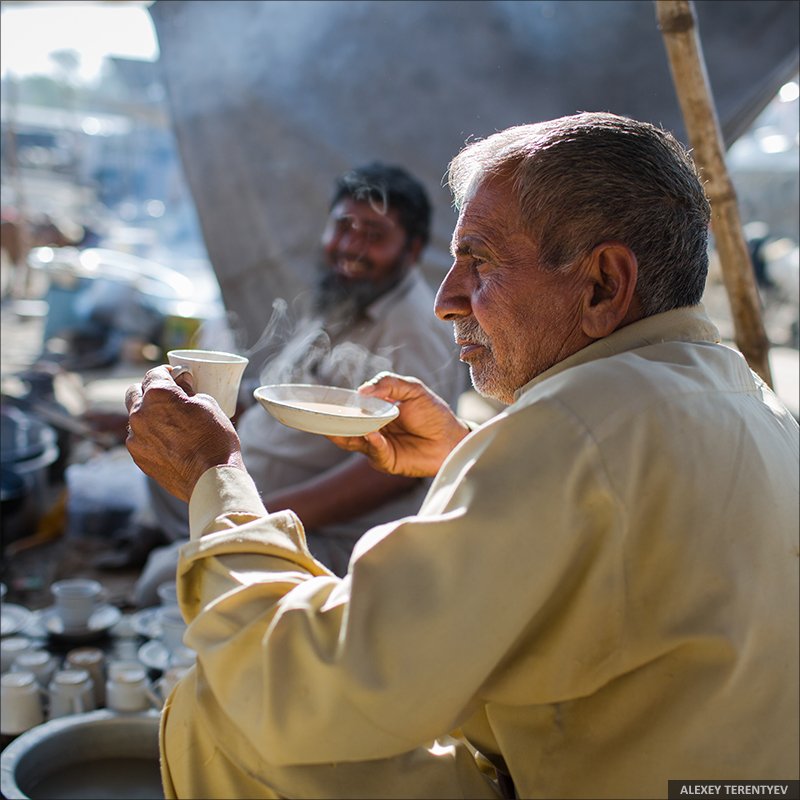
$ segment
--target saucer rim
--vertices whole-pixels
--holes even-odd
[[[2,602],[2,613],[6,615],[9,611],[11,615],[19,615],[17,619],[18,627],[5,632],[0,632],[0,636],[3,638],[16,635],[24,631],[34,618],[34,612],[26,607],[19,604]]]
[[[164,672],[169,667],[170,652],[164,643],[158,639],[151,639],[139,647],[137,651],[137,656],[140,662],[146,667]],[[158,663],[156,663],[155,653],[150,656],[150,651],[157,651],[164,656],[158,659]]]
[[[89,626],[81,628],[65,628],[62,622],[59,630],[50,623],[59,621],[56,606],[50,606],[40,611],[42,626],[48,634],[64,638],[76,638],[94,635],[110,630],[119,622],[122,616],[121,610],[112,604],[105,603],[100,605],[90,616],[89,620],[102,613],[110,613],[108,621],[104,624],[93,627]]]
[[[132,614],[130,619],[132,628],[136,634],[151,640],[159,638],[161,634],[160,627],[158,624],[158,610],[164,606],[153,606],[148,608],[138,610]],[[142,621],[151,618],[150,625],[142,624]]]
[[[137,658],[145,667],[162,672],[166,672],[171,666],[170,661],[174,651],[169,649],[160,639],[151,639],[141,645],[137,650]],[[192,648],[182,648],[188,650]]]

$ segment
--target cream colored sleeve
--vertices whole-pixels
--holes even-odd
[[[558,411],[519,415],[501,425],[489,424],[463,442],[432,489],[420,515],[370,530],[357,544],[351,573],[340,581],[307,554],[299,521],[292,513],[266,515],[241,473],[226,467],[204,474],[191,500],[192,542],[184,548],[179,568],[181,603],[190,621],[186,642],[198,652],[199,673],[217,705],[273,764],[308,764],[384,758],[406,752],[461,724],[489,694],[530,702],[559,690],[574,691],[584,675],[583,660],[601,663],[616,642],[615,546],[598,559],[602,535],[615,535],[616,503],[585,432]],[[501,667],[519,647],[540,637],[542,644],[533,673]],[[564,612],[541,616],[545,604],[564,604]],[[563,621],[572,631],[552,647]],[[539,675],[541,683],[530,685],[530,674]],[[529,442],[542,451],[533,459]],[[605,680],[601,667],[591,680]]]

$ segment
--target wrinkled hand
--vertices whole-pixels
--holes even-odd
[[[201,474],[213,466],[228,465],[244,469],[238,436],[232,424],[213,398],[204,394],[194,395],[190,374],[183,374],[173,380],[172,373],[174,367],[160,366],[147,371],[141,384],[132,385],[127,389],[125,401],[129,414],[128,432],[126,446],[137,465],[169,492],[187,502]]]
[[[417,379],[382,372],[359,388],[359,393],[376,397],[399,404],[399,416],[380,430],[363,436],[352,437],[332,436],[327,438],[342,449],[364,453],[375,468],[388,473],[413,477],[431,477],[437,473],[442,463],[452,450],[469,432],[469,428],[459,420],[444,401]]]

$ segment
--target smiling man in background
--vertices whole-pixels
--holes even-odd
[[[298,321],[288,338],[270,350],[259,383],[308,383],[354,388],[382,369],[420,377],[454,405],[468,381],[447,327],[433,316],[434,293],[417,267],[430,237],[431,207],[423,185],[401,167],[375,162],[351,170],[336,180],[322,237],[319,278],[312,297],[312,310]],[[323,437],[284,427],[256,403],[243,412],[237,423],[245,463],[270,509],[292,508],[302,520],[312,554],[340,576],[345,574],[354,543],[367,528],[417,512],[430,481],[381,473],[372,468],[363,456],[345,453]],[[134,589],[134,602],[142,608],[156,604],[158,584],[175,579],[179,548],[189,539],[188,507],[150,480],[151,505],[138,521],[163,533],[173,543],[153,551]]]

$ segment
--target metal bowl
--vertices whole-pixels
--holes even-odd
[[[105,709],[56,719],[33,728],[12,742],[0,755],[0,791],[6,800],[59,800],[70,798],[85,800],[118,800],[135,799],[158,800],[164,797],[159,769],[158,735],[159,717],[158,713],[122,714]]]

